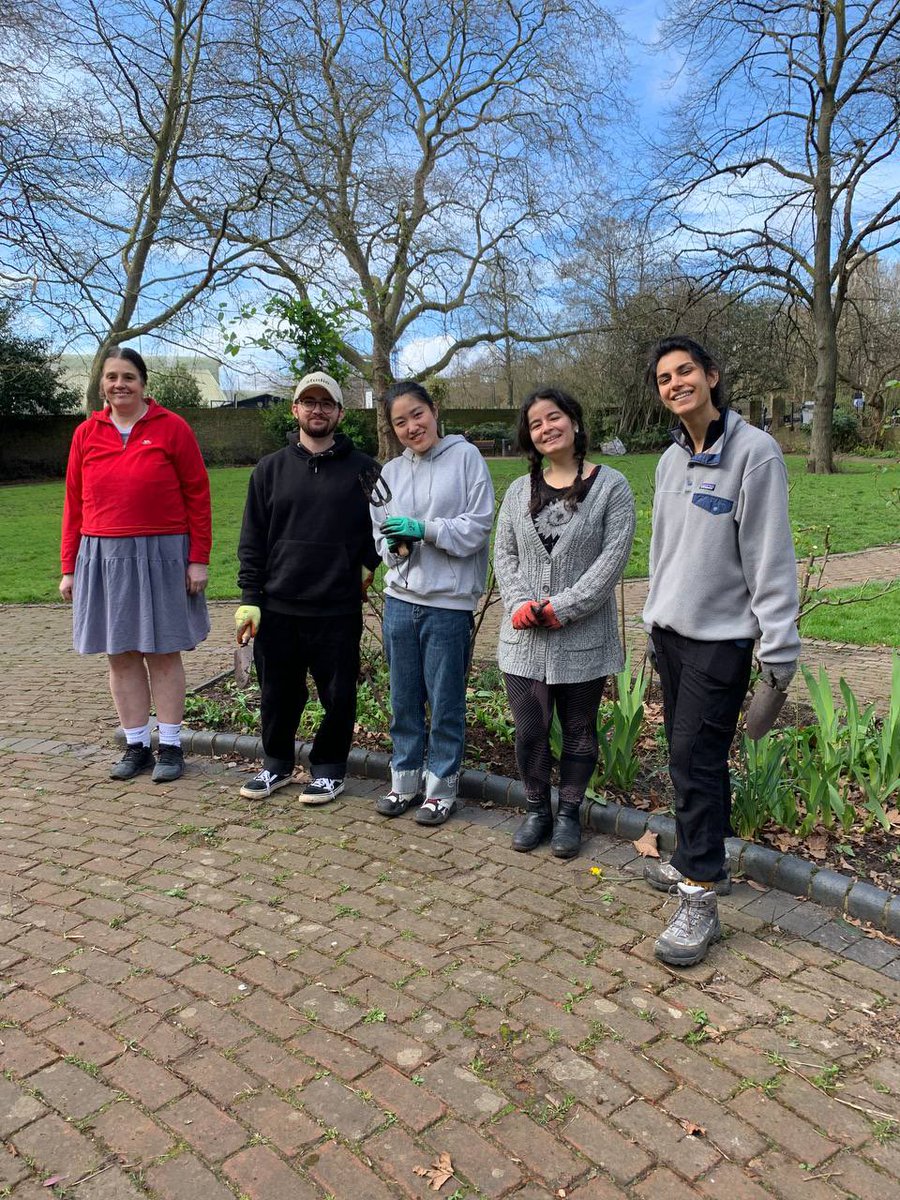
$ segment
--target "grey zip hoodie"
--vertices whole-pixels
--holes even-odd
[[[788,515],[787,475],[781,451],[774,439],[729,410],[721,437],[708,449],[696,454],[682,433],[673,434],[676,443],[665,452],[657,465],[650,553],[650,587],[642,618],[648,631],[655,625],[703,642],[760,638],[759,659],[770,664],[794,661],[799,656],[797,568]]]
[[[480,452],[460,435],[443,436],[427,453],[419,455],[408,449],[384,466],[382,475],[393,497],[386,506],[370,506],[377,550],[389,567],[385,584],[385,593],[398,600],[430,607],[473,611],[484,590],[488,560],[488,544],[494,516],[494,492],[488,468]],[[391,553],[379,528],[387,516],[411,517],[425,523],[425,541],[414,543],[410,557],[405,559]]]

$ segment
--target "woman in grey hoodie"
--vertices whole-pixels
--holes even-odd
[[[392,760],[392,790],[375,803],[379,814],[394,818],[421,802],[415,821],[425,825],[441,825],[454,810],[465,737],[465,697],[474,609],[484,589],[488,559],[488,545],[494,514],[494,492],[488,469],[479,451],[461,436],[440,436],[435,405],[426,389],[411,380],[394,384],[384,398],[385,410],[404,452],[383,468],[382,477],[392,495],[388,505],[371,508],[376,545],[387,566],[383,634],[390,672]],[[426,730],[426,701],[432,720]]]
[[[510,484],[501,507],[495,539],[495,571],[505,610],[499,638],[499,660],[516,726],[516,755],[527,796],[527,815],[513,837],[513,849],[528,852],[552,837],[551,850],[556,857],[573,858],[580,848],[580,806],[598,758],[597,715],[607,675],[621,670],[624,658],[616,617],[615,589],[629,556],[635,528],[634,500],[625,476],[610,468],[585,463],[588,445],[581,405],[564,391],[544,387],[527,398],[520,409],[518,439],[531,464],[530,474]],[[550,801],[551,758],[549,736],[554,707],[561,724],[560,799],[555,828]]]

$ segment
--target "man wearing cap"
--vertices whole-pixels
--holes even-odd
[[[307,673],[312,675],[324,713],[309,755],[311,779],[299,797],[303,804],[321,804],[334,799],[342,791],[355,720],[363,594],[380,559],[374,547],[368,503],[360,483],[361,471],[378,469],[375,461],[355,448],[348,437],[336,431],[343,414],[343,395],[336,380],[321,371],[306,375],[296,387],[292,410],[300,428],[288,446],[261,459],[251,475],[238,549],[241,604],[234,616],[240,642],[254,636],[254,659],[260,685],[263,769],[241,788],[242,797],[262,800],[291,781],[295,764],[294,745],[299,722],[308,697]]]

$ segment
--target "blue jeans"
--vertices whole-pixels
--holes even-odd
[[[387,596],[384,609],[383,638],[390,671],[392,760],[392,790],[402,793],[419,792],[424,770],[426,798],[455,799],[466,734],[466,674],[468,669],[473,618],[471,612],[416,605]],[[431,718],[430,732],[426,732],[426,700]]]

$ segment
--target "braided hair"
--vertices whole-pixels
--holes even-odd
[[[534,517],[541,507],[541,486],[543,479],[543,456],[535,448],[530,434],[528,414],[532,406],[539,401],[549,401],[572,420],[576,431],[574,437],[574,450],[577,466],[576,478],[563,495],[565,507],[572,511],[587,493],[587,482],[584,478],[583,469],[588,447],[588,440],[581,404],[567,392],[556,388],[541,388],[532,392],[521,405],[517,427],[517,441],[519,450],[526,455],[530,464],[530,495],[529,514]]]

